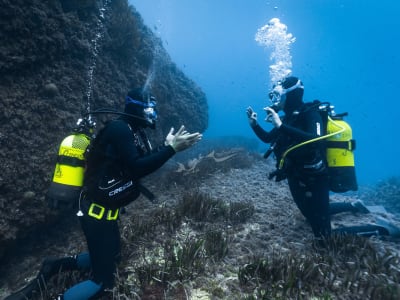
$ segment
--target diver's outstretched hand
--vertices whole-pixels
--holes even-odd
[[[186,131],[184,126],[182,125],[178,131],[174,134],[174,128],[171,128],[167,136],[165,141],[165,145],[169,145],[176,151],[174,152],[179,152],[184,150],[192,146],[196,143],[201,140],[202,136],[202,134],[198,133],[200,132],[190,133]]]
[[[249,123],[251,126],[255,126],[257,123],[257,113],[254,111],[253,110],[251,106],[249,106],[246,111]]]

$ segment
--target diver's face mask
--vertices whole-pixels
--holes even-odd
[[[278,82],[278,84],[273,87],[273,88],[269,94],[269,98],[272,104],[272,106],[278,108],[282,109],[286,100],[286,94],[298,88],[304,88],[299,79],[296,84],[290,88],[284,89],[282,85],[282,82]]]
[[[138,100],[136,100],[128,96],[126,98],[126,104],[132,103],[136,105],[144,107],[143,108],[143,118],[146,123],[151,127],[154,128],[155,124],[156,121],[158,117],[157,114],[155,107],[156,107],[156,102],[155,97],[151,96],[147,97],[147,102],[143,102]]]

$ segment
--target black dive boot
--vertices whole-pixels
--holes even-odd
[[[74,257],[54,258],[46,258],[43,262],[39,273],[38,276],[42,276],[46,281],[54,275],[62,271],[67,271],[74,270],[78,269],[76,258],[76,256],[72,256]]]
[[[3,300],[24,300],[31,299],[35,295],[45,295],[47,281],[54,275],[62,271],[73,270],[77,269],[76,257],[66,257],[61,259],[53,258],[46,258],[43,262],[39,273],[36,278],[32,280],[24,287],[18,291],[8,296]]]

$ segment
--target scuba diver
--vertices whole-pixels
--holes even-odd
[[[146,128],[155,129],[157,117],[155,98],[140,88],[129,91],[125,99],[125,108],[122,116],[107,123],[91,144],[86,161],[86,168],[82,192],[78,205],[78,215],[87,243],[88,252],[73,257],[55,258],[46,259],[43,263],[38,276],[22,289],[6,298],[7,300],[28,299],[45,291],[46,283],[48,279],[60,271],[75,270],[91,270],[91,278],[72,286],[56,299],[73,300],[95,299],[102,296],[108,290],[112,289],[114,285],[114,278],[121,252],[119,227],[118,222],[120,209],[136,199],[141,194],[151,199],[155,196],[140,183],[140,179],[157,170],[175,154],[192,146],[202,138],[201,133],[188,133],[183,125],[175,134],[174,127],[170,130],[163,145],[153,149],[144,130]]]
[[[274,127],[271,131],[267,132],[257,123],[257,114],[251,107],[247,107],[247,114],[250,125],[257,137],[264,142],[272,145],[264,157],[268,157],[273,152],[277,161],[277,169],[269,175],[269,179],[275,178],[276,181],[287,180],[291,194],[298,208],[309,223],[316,238],[330,237],[331,233],[354,234],[365,236],[378,235],[400,235],[400,230],[389,223],[379,220],[380,225],[371,225],[348,227],[342,227],[331,230],[331,215],[346,211],[364,213],[369,213],[367,207],[359,200],[352,203],[329,203],[329,197],[331,176],[328,170],[326,142],[323,137],[326,130],[320,113],[312,103],[303,103],[304,86],[300,79],[293,76],[289,76],[275,85],[269,95],[272,105],[263,109],[267,112],[266,122],[271,122]],[[281,109],[284,113],[282,120],[278,113]],[[311,140],[315,142],[306,142]]]

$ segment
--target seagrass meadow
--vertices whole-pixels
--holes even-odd
[[[268,181],[267,174],[273,170],[273,161],[263,159],[260,155],[245,148],[216,148],[198,147],[202,151],[188,153],[169,163],[145,181],[146,186],[157,193],[157,199],[153,204],[142,197],[124,209],[120,222],[123,245],[122,260],[118,268],[116,287],[102,299],[396,299],[400,297],[399,241],[387,238],[368,238],[353,236],[337,236],[321,244],[314,240],[309,226],[292,201],[285,182]],[[85,243],[76,220],[66,216],[48,234],[25,241],[25,247],[3,267],[7,275],[2,277],[1,293],[5,295],[35,276],[43,258],[50,256],[70,255],[85,250]],[[398,179],[393,178],[378,185],[350,195],[334,195],[332,201],[350,201],[361,199],[370,204],[382,204],[391,209],[391,199],[398,196]],[[36,299],[48,299],[89,275],[61,271],[48,284],[47,289],[36,295]],[[333,227],[374,222],[371,215],[345,213],[332,218]],[[385,216],[395,222],[397,217],[395,210]]]

